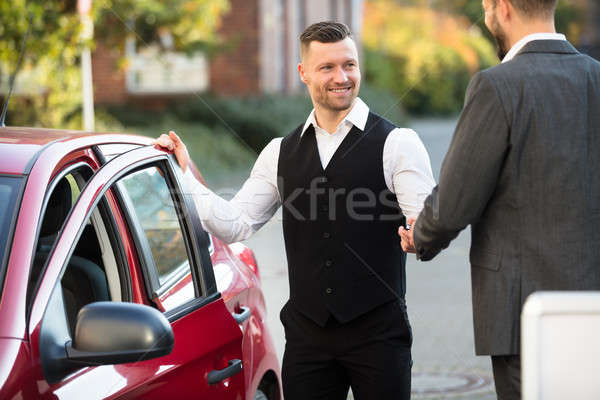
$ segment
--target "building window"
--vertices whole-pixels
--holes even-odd
[[[192,56],[172,51],[162,51],[158,45],[152,45],[136,48],[135,38],[129,37],[126,43],[126,55],[129,61],[129,67],[126,74],[126,85],[128,93],[137,94],[177,94],[201,92],[207,90],[209,86],[209,64],[205,55],[199,52]]]

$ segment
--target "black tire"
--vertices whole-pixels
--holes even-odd
[[[254,400],[269,400],[265,393],[260,390],[257,390],[257,392],[255,394]]]

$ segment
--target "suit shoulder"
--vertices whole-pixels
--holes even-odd
[[[501,63],[483,70],[479,71],[475,76],[479,75],[480,78],[484,78],[488,81],[493,82],[497,81],[499,79],[506,78],[512,76],[514,77],[516,72],[517,72],[522,68],[518,64],[513,62],[507,63]]]

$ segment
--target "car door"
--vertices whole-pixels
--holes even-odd
[[[69,267],[73,252],[90,217],[107,192],[115,194],[118,200],[107,207],[117,225],[126,228],[127,232],[119,231],[120,238],[134,249],[135,257],[127,257],[131,284],[145,288],[141,294],[132,298],[134,302],[153,305],[165,314],[173,331],[175,344],[170,354],[154,359],[124,364],[89,366],[74,370],[59,379],[54,377],[40,394],[50,398],[76,398],[93,393],[93,398],[187,398],[242,399],[245,390],[243,376],[239,372],[243,361],[242,346],[242,333],[217,291],[208,250],[208,238],[201,225],[192,203],[179,189],[176,168],[165,153],[150,147],[142,147],[112,159],[92,177],[80,195],[67,220],[50,257],[31,310],[30,329],[32,352],[48,363],[47,349],[40,347],[40,338],[51,324],[46,322],[56,294],[62,290],[60,283]],[[42,368],[48,381],[48,367],[42,361]],[[69,328],[64,326],[65,341],[69,340]]]

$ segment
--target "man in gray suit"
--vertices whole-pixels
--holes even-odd
[[[438,185],[427,199],[423,210],[410,230],[400,229],[404,250],[416,251],[418,259],[429,261],[443,249],[468,225],[472,225],[472,243],[470,253],[475,344],[477,355],[491,355],[498,399],[520,399],[520,314],[527,295],[540,290],[600,290],[600,63],[579,53],[554,27],[554,11],[558,0],[483,0],[487,26],[497,39],[502,64],[476,74],[468,86],[464,108],[442,167]]]

